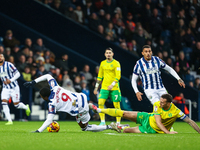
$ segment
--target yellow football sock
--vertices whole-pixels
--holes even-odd
[[[107,114],[114,117],[123,117],[123,112],[125,112],[119,109],[116,109],[110,108],[108,109],[101,109],[101,113]]]
[[[104,107],[104,106],[106,99],[100,99],[99,98],[98,103],[99,108],[103,109]],[[105,114],[103,113],[99,113],[100,118],[101,122],[105,122]]]
[[[120,102],[113,102],[113,104],[116,109],[120,109]],[[120,123],[121,119],[121,117],[116,117],[117,124],[118,123]]]

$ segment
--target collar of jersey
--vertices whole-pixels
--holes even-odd
[[[109,63],[113,62],[114,58],[113,60],[109,62],[106,60],[107,63]]]
[[[147,59],[146,61],[144,57],[142,58],[145,63],[150,63],[152,59],[152,55],[151,58],[151,60],[147,61]]]
[[[167,110],[165,110],[162,108],[163,111],[169,111],[172,105],[173,104],[170,104],[170,108]]]

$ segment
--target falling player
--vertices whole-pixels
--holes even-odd
[[[111,124],[106,126],[90,125],[88,123],[90,119],[88,103],[87,102],[87,98],[85,94],[81,93],[74,93],[70,91],[64,89],[58,85],[56,81],[51,75],[47,74],[46,74],[30,82],[28,82],[24,83],[24,86],[28,87],[45,80],[48,81],[50,88],[49,87],[45,87],[40,90],[40,94],[41,96],[44,100],[49,102],[49,110],[46,121],[43,124],[39,129],[34,132],[41,132],[49,126],[53,121],[53,119],[57,111],[65,112],[71,115],[76,117],[77,122],[83,131],[92,131],[96,132],[101,131],[108,129],[112,129],[118,131],[116,132],[120,132],[120,130],[118,129],[116,124],[112,123]]]

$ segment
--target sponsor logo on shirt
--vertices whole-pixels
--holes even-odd
[[[158,71],[156,66],[151,68],[150,68],[146,70],[146,74],[153,74],[157,72]]]

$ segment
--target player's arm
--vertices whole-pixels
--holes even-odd
[[[166,64],[163,66],[163,69],[167,71],[178,80],[179,85],[184,88],[185,88],[185,83],[184,82],[179,76],[174,69],[169,66]]]
[[[45,74],[47,75],[40,76],[40,77],[35,79],[35,80],[29,82],[25,82],[24,85],[24,86],[29,87],[35,85],[35,84],[40,82],[43,81],[47,80],[48,81],[52,79],[55,79],[49,74]]]
[[[108,86],[108,90],[112,90],[112,88],[116,85],[114,84],[118,83],[121,77],[121,67],[119,62],[116,63],[115,72],[115,76],[114,80],[111,85]]]
[[[142,100],[142,97],[143,93],[139,92],[138,88],[137,87],[137,83],[138,75],[133,73],[131,83],[134,90],[136,94],[136,96],[139,102],[140,101]]]
[[[200,129],[198,125],[191,119],[187,116],[186,115],[185,119],[182,120],[186,122],[191,126],[191,127],[199,133],[200,133]]]
[[[93,92],[96,96],[100,83],[101,84],[103,77],[103,73],[102,64],[101,62],[99,69],[99,71],[96,84],[95,83],[95,88]]]
[[[49,108],[47,118],[46,120],[41,127],[37,130],[34,132],[41,132],[47,128],[53,121],[53,119],[56,113],[56,110],[54,104],[53,106],[50,100],[49,104]]]
[[[162,124],[161,120],[161,116],[159,114],[155,114],[154,116],[156,121],[157,126],[165,133],[168,134],[174,134],[179,132],[173,131],[171,131],[171,132],[167,130],[165,126]]]

